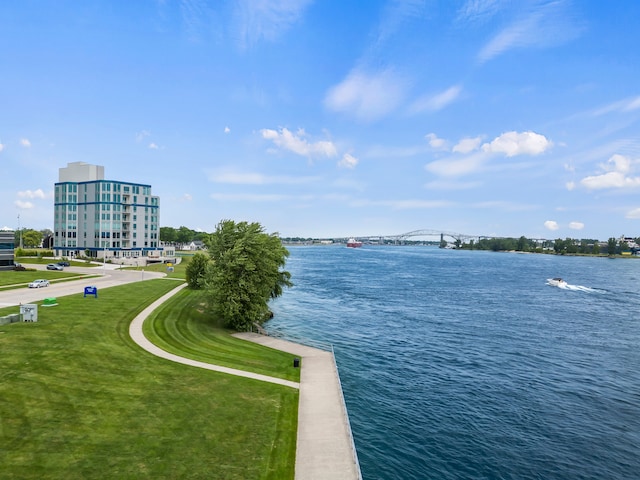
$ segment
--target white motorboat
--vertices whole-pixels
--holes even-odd
[[[549,285],[564,288],[567,286],[567,282],[561,278],[557,277],[555,278],[547,279],[548,286]]]

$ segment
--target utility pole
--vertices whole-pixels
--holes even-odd
[[[23,244],[22,231],[20,223],[20,214],[18,214],[18,218],[19,236],[19,246],[21,250],[23,248]]]

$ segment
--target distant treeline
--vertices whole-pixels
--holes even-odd
[[[636,252],[635,244],[640,243],[640,238],[636,239],[632,248],[627,242],[621,242],[617,239],[612,237],[606,242],[601,242],[596,239],[576,239],[570,238],[540,241],[522,236],[518,238],[482,238],[476,241],[472,240],[466,243],[458,241],[454,242],[455,248],[474,250],[511,251],[538,253],[577,254],[586,254],[597,255],[604,254],[613,255],[625,252]]]
[[[577,254],[597,255],[602,254],[613,255],[627,253],[639,253],[640,237],[636,238],[618,239],[611,237],[605,243],[595,239],[578,239],[570,238],[550,240],[529,239],[522,235],[518,238],[504,237],[471,239],[466,241],[457,240],[453,242],[430,240],[413,240],[407,239],[400,241],[385,239],[381,239],[366,241],[367,244],[392,245],[438,245],[442,247],[472,250],[511,251],[538,253]],[[206,232],[193,230],[185,226],[178,227],[160,227],[160,241],[166,244],[181,246],[200,241],[206,244],[211,235]],[[26,228],[14,231],[16,247],[21,245],[25,248],[41,248],[44,238],[52,236],[53,232],[47,229],[38,231]],[[322,239],[307,237],[281,237],[282,242],[290,244],[339,243],[345,239]]]
[[[172,227],[160,227],[160,241],[166,244],[179,245],[186,245],[192,242],[199,241],[206,242],[209,238],[209,234],[205,232],[193,230],[185,226],[182,226],[176,229]]]

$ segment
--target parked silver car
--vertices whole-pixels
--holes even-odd
[[[56,264],[48,264],[46,267],[47,270],[64,270],[64,268],[62,265]]]

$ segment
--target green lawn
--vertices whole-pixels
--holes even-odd
[[[36,279],[46,279],[51,282],[71,280],[77,279],[83,276],[77,273],[73,273],[64,271],[44,270],[32,270],[16,271],[11,270],[7,271],[0,271],[0,289],[12,288],[25,286],[30,282]]]
[[[0,326],[0,478],[25,479],[125,478],[293,479],[297,422],[298,390],[172,363],[149,354],[133,343],[128,334],[129,323],[146,305],[176,286],[176,282],[159,279],[100,290],[99,298],[83,298],[81,294],[58,298],[59,306],[38,309],[39,323],[20,323]],[[253,345],[247,343],[247,356],[252,367],[282,377],[281,366],[268,367],[274,351],[266,348],[262,359]],[[165,312],[181,324],[185,314],[183,296],[179,294],[174,308],[167,306]],[[201,346],[219,335],[225,336],[221,331],[212,336],[203,329],[193,329],[194,319],[186,319],[187,330],[201,332],[205,340],[194,342]],[[236,368],[242,368],[242,346],[234,340],[233,355]],[[0,315],[17,312],[17,307],[0,309]]]
[[[144,267],[131,267],[123,266],[122,269],[125,270],[140,270],[165,273],[168,278],[180,278],[185,279],[185,273],[186,267],[189,259],[185,260],[187,261],[183,260],[179,265],[172,265],[173,271],[169,271],[169,268],[167,264],[159,263],[147,265]]]
[[[230,336],[229,331],[215,326],[207,316],[203,306],[203,293],[185,288],[160,307],[148,318],[143,327],[144,334],[154,344],[167,351],[196,360],[278,377],[299,382],[300,369],[293,367],[294,355],[256,345]]]
[[[15,263],[20,263],[28,267],[28,264],[32,264],[45,265],[51,263],[56,263],[61,260],[58,258],[53,258],[30,256],[25,256],[21,257],[15,257]],[[101,265],[94,263],[84,260],[66,260],[70,262],[70,266],[81,267],[94,267]]]

